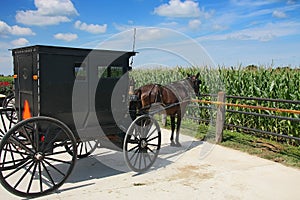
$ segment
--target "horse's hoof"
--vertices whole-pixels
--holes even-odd
[[[176,147],[182,147],[182,146],[178,141],[176,144]]]
[[[174,147],[182,147],[182,145],[178,142],[176,143],[172,141],[170,145]]]
[[[176,143],[172,141],[171,142],[170,146],[176,147]]]

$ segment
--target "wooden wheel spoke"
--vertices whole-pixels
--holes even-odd
[[[31,155],[35,153],[34,152],[33,150],[29,148],[21,142],[17,139],[19,138],[16,138],[12,135],[9,139],[12,143],[21,148],[24,150],[26,150],[26,151],[31,153]]]
[[[32,173],[30,181],[27,189],[27,193],[29,193],[33,180],[36,170],[37,164],[37,162],[35,162],[34,168]]]
[[[67,175],[62,172],[56,167],[49,162],[45,160],[43,161],[46,162],[48,165],[49,166],[54,169],[58,172],[63,176],[65,176]]]
[[[147,142],[150,142],[151,141],[159,138],[159,136],[156,136],[150,139],[147,139]]]
[[[144,165],[146,168],[147,165],[145,155],[147,153],[142,153],[142,156],[144,161]]]
[[[137,145],[128,150],[128,152],[130,152],[135,149],[139,147],[139,145]]]
[[[15,164],[17,162],[23,162],[27,160],[29,160],[29,158],[24,158],[15,160],[11,161],[3,162],[0,164],[4,165],[7,164],[5,165],[13,163]]]
[[[90,141],[87,141],[88,144],[91,149],[93,149],[93,146],[92,146]]]
[[[148,145],[158,147],[160,146],[158,144],[154,144],[148,143]]]
[[[147,137],[146,139],[148,140],[153,134],[154,133],[155,133],[157,129],[155,128]]]
[[[56,155],[67,153],[67,151],[63,150],[62,151],[58,151],[53,153],[46,153],[43,155],[47,156]]]
[[[33,161],[29,168],[25,171],[19,180],[14,186],[14,188],[18,188],[17,187],[22,181],[30,170],[35,163]]]
[[[154,154],[156,153],[151,149],[148,147],[147,146],[147,150],[148,150]],[[148,143],[148,145],[149,145],[149,144]]]
[[[15,169],[15,170],[10,173],[3,178],[5,179],[16,173],[18,171],[28,165],[32,160],[29,160],[23,164]]]
[[[80,152],[79,150],[80,153],[78,154],[82,154],[83,147],[83,143],[81,141],[78,146],[79,147],[80,145]]]
[[[147,155],[148,160],[149,158],[150,164],[152,161],[150,155],[148,153],[144,154]],[[151,150],[150,149],[150,151],[151,151]]]
[[[141,149],[137,149],[137,153],[134,153],[137,155],[134,162],[133,166],[136,166],[137,161],[139,156],[140,150]]]
[[[39,172],[39,178],[40,192],[43,192],[42,179],[42,173],[41,166],[41,162],[38,162],[38,166],[39,170],[38,168]]]
[[[139,149],[136,149],[136,150],[131,156],[129,160],[131,161],[134,156],[138,153]]]
[[[15,144],[11,143],[11,145],[14,145],[12,146],[16,149],[14,150],[10,150],[14,153],[18,153],[20,156],[24,158],[24,155],[31,156],[29,155],[33,155],[26,152],[21,152],[19,151],[17,146]]]
[[[45,159],[54,161],[67,164],[71,164],[71,162],[70,161],[66,161],[54,158],[49,157],[45,157]]]
[[[4,130],[4,134],[3,135],[7,132],[6,124],[4,118],[2,114],[1,115],[1,119],[3,126]]]
[[[139,155],[139,169],[141,169],[142,158],[142,154],[143,154],[140,150]]]
[[[43,167],[46,172],[46,173],[48,176],[53,186],[55,186],[56,185],[49,171],[44,163],[45,162],[41,162]]]
[[[2,160],[5,161],[7,152],[7,151],[6,147],[4,150],[4,155]],[[6,144],[5,147],[8,146],[10,144]],[[5,165],[3,164],[2,164],[3,166]]]

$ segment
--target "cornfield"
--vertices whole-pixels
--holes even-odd
[[[169,69],[164,68],[156,69],[136,69],[132,71],[130,75],[135,81],[137,87],[150,83],[156,83],[164,85],[174,81],[184,79],[189,74],[195,74],[200,71],[200,78],[202,82],[200,89],[200,94],[215,94],[219,91],[225,91],[227,95],[250,97],[254,97],[291,100],[300,100],[300,69],[280,68],[253,67],[241,68],[243,67],[233,68],[220,67],[217,69],[213,69],[206,67],[195,67],[187,68],[178,67]],[[231,124],[273,132],[298,137],[300,137],[300,126],[299,122],[261,117],[226,112],[226,124]],[[292,104],[275,102],[234,99],[227,98],[226,102],[253,105],[258,105],[268,107],[282,108],[296,110],[300,110],[300,104]],[[213,121],[215,114],[211,110],[205,109],[197,109],[193,108],[187,110],[187,115]],[[300,116],[296,114],[282,113],[275,113],[270,111],[235,108],[229,108],[235,110],[282,116],[295,118],[299,118]],[[212,95],[207,97],[201,97],[201,99],[216,100]],[[204,103],[199,106],[207,106]]]

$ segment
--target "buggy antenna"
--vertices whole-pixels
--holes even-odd
[[[134,53],[135,48],[136,36],[136,28],[134,28],[133,42],[133,47],[132,52]],[[131,58],[130,66],[132,66],[133,62],[133,55]]]

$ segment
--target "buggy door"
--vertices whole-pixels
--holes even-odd
[[[98,66],[98,73],[100,78],[96,92],[95,105],[98,120],[100,125],[106,127],[104,126],[116,125],[120,119],[124,119],[124,116],[126,112],[127,106],[127,98],[129,81],[127,72],[125,75],[127,68],[123,66],[119,66],[113,65],[115,66],[104,67]]]
[[[37,78],[38,71],[37,54],[32,52],[25,53],[15,54],[14,59],[14,63],[15,85],[16,108],[19,112],[18,113],[19,120],[28,118],[32,116],[37,116],[39,111],[38,104],[38,76]]]

